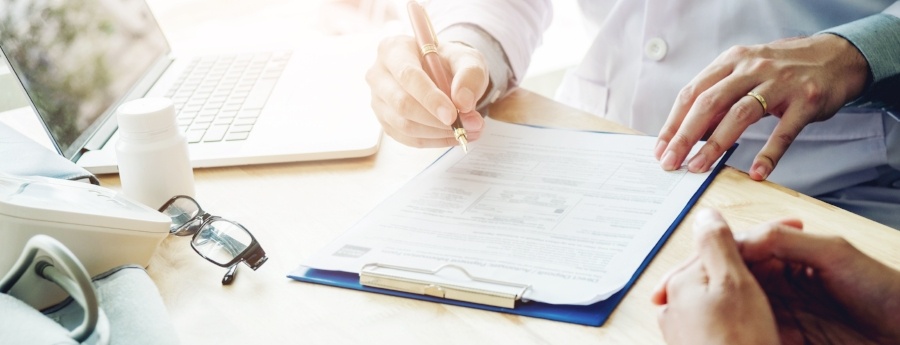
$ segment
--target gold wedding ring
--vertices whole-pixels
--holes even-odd
[[[751,91],[746,94],[756,99],[759,102],[763,109],[765,115],[767,112],[767,103],[764,97],[758,93],[753,91]]]

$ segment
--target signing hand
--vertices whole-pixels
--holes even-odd
[[[754,275],[766,292],[775,315],[783,344],[900,344],[900,283],[900,273],[864,255],[843,239],[809,234],[777,226],[770,226],[749,233],[740,243],[742,257],[748,262]]]
[[[459,43],[448,42],[440,45],[439,52],[452,76],[451,94],[449,98],[434,84],[423,68],[418,48],[413,37],[399,36],[383,40],[379,47],[376,61],[367,74],[366,78],[372,92],[372,107],[386,133],[401,143],[417,147],[446,147],[458,144],[449,126],[456,120],[458,110],[469,141],[477,140],[484,124],[483,118],[475,109],[476,103],[486,90],[489,78],[483,57],[478,51]]]
[[[694,144],[708,135],[708,142],[686,163],[690,172],[706,172],[718,157],[734,144],[746,128],[768,114],[781,118],[769,139],[752,163],[749,173],[754,180],[765,180],[789,146],[807,124],[829,119],[847,102],[857,97],[862,91],[868,75],[868,64],[856,48],[843,38],[828,33],[809,37],[781,40],[763,45],[734,47],[723,53],[681,90],[665,124],[661,131],[655,154],[664,170],[674,170],[681,166]]]
[[[727,224],[717,212],[705,208],[695,216],[694,231],[699,256],[669,274],[656,289],[652,297],[654,304],[665,305],[658,317],[660,326],[666,342],[670,344],[778,344],[775,320],[765,295],[743,261]]]

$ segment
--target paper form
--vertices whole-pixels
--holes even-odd
[[[623,287],[710,174],[689,174],[684,168],[670,172],[663,171],[652,154],[656,137],[549,129],[510,124],[488,119],[481,139],[471,145],[467,156],[458,148],[453,148],[373,210],[344,234],[302,264],[313,268],[357,273],[363,265],[375,263],[430,270],[449,264],[464,268],[471,276],[528,285],[524,298],[547,303],[584,305],[603,300]]]

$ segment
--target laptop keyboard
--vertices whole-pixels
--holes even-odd
[[[245,140],[248,137],[277,81],[284,69],[290,57],[291,52],[269,52],[252,54],[203,57],[195,58],[165,95],[173,101],[176,110],[178,126],[184,133],[189,143]]]

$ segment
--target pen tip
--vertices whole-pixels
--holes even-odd
[[[465,130],[461,125],[453,128],[453,132],[457,140],[465,153],[468,153],[467,143],[468,143]]]

